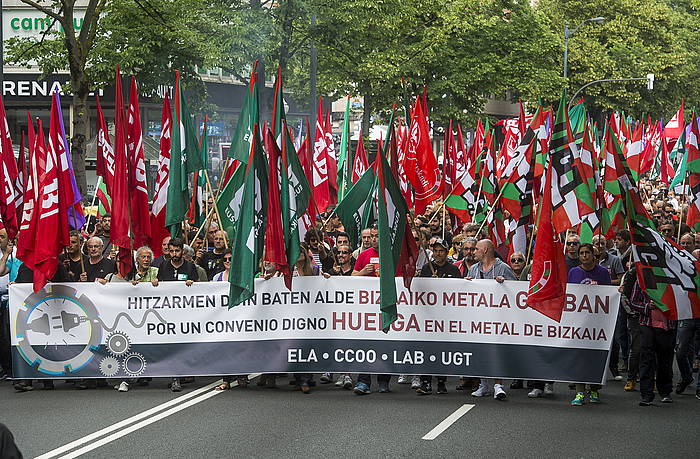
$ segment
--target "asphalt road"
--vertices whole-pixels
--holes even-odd
[[[216,380],[200,378],[179,394],[170,393],[166,380],[155,380],[151,386],[120,393],[110,388],[78,391],[61,381],[54,391],[35,390],[16,394],[9,382],[0,382],[0,421],[9,426],[26,458],[36,457],[170,401],[174,401],[171,406],[159,408],[142,419],[135,419],[94,439],[80,442],[62,454],[87,448],[81,457],[99,458],[338,457],[558,457],[675,458],[696,457],[700,448],[700,402],[689,389],[686,395],[675,396],[673,404],[638,407],[639,392],[623,392],[622,382],[610,382],[601,392],[603,404],[569,407],[573,392],[564,384],[555,385],[555,397],[550,399],[527,399],[527,390],[508,390],[508,400],[476,399],[454,389],[456,380],[450,377],[447,395],[419,396],[406,385],[398,385],[392,379],[392,393],[386,394],[374,393],[360,397],[331,385],[320,385],[308,396],[292,390],[285,378],[278,378],[278,389],[257,388],[254,383],[246,389],[235,388],[215,395],[208,391],[191,392]],[[464,404],[476,405],[433,440],[421,440],[425,435]]]

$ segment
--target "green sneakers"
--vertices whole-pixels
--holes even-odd
[[[590,402],[593,403],[599,403],[601,402],[599,392],[597,391],[591,391],[590,394]]]
[[[585,394],[580,392],[578,393],[577,393],[575,398],[571,401],[571,405],[574,406],[581,406],[584,404]]]

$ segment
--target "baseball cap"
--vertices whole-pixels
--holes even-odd
[[[440,238],[439,238],[435,240],[431,246],[432,247],[439,245],[443,247],[444,249],[449,250],[449,246],[445,240]]]

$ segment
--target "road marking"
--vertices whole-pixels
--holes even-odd
[[[433,440],[436,438],[446,430],[453,424],[476,405],[470,404],[464,404],[441,422],[434,428],[424,436],[423,435],[422,440]]]
[[[81,438],[55,449],[35,458],[36,459],[48,459],[53,458],[99,438],[163,411],[169,408],[168,415],[173,414],[180,410],[173,411],[173,406],[177,405],[175,408],[185,405],[183,409],[205,400],[215,395],[225,391],[213,391],[213,389],[224,381],[221,379],[187,393],[174,399],[152,408]],[[114,437],[110,442],[137,429],[133,429],[123,434],[127,429],[117,432],[118,436]],[[158,416],[146,420],[154,419],[155,420],[141,426],[142,427],[167,416],[157,417]],[[261,374],[258,373],[249,375],[250,380],[255,378]],[[74,457],[77,451],[62,457]],[[235,380],[231,385],[234,386],[238,384]],[[104,442],[97,446],[108,443]],[[86,452],[94,448],[83,451]],[[183,405],[178,405],[185,402]]]

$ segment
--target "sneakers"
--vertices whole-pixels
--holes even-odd
[[[171,391],[174,392],[178,392],[182,391],[182,387],[179,379],[177,378],[173,378],[171,385]]]
[[[410,383],[408,375],[399,375],[397,383],[400,384],[408,384]]]
[[[354,388],[353,392],[358,395],[365,395],[370,394],[370,389],[368,385],[364,383],[360,382],[358,382],[356,386]]]
[[[544,396],[548,397],[552,397],[554,394],[553,384],[551,383],[546,383],[544,387],[544,391],[543,392]]]
[[[480,384],[477,390],[471,393],[471,396],[476,397],[483,397],[491,395],[491,391],[489,391],[486,385]]]
[[[20,382],[16,382],[13,386],[16,391],[21,392],[33,391],[33,387],[31,384],[31,380],[28,384],[24,381],[18,381]]]
[[[465,378],[461,377],[463,378],[459,378],[456,388],[457,391],[465,391],[471,389],[471,386],[469,378]]]
[[[378,392],[381,393],[388,393],[390,392],[388,380],[387,382],[383,381],[378,383],[379,389],[378,387]]]
[[[652,399],[648,399],[644,398],[639,402],[639,406],[651,406],[653,401]]]
[[[335,384],[336,387],[343,387],[345,375],[341,374],[339,374]]]
[[[323,373],[320,379],[321,384],[328,384],[332,382],[332,374],[330,373]]]
[[[696,392],[696,397],[699,401],[700,399],[700,389],[697,389]]]
[[[636,386],[636,380],[632,379],[628,379],[624,387],[624,390],[628,392],[633,391],[635,391],[634,390]]]
[[[591,391],[590,394],[590,402],[593,403],[599,403],[601,402],[599,392],[597,391]]]
[[[507,395],[501,384],[494,384],[494,398],[501,401],[506,399]]]
[[[581,392],[579,392],[571,402],[571,406],[581,406],[584,404],[585,398],[585,394]]]
[[[411,384],[411,388],[415,390],[418,389],[421,385],[421,381],[419,376],[415,375],[412,377]]]
[[[353,388],[353,383],[352,379],[349,375],[345,375],[344,377],[343,375],[343,385],[342,387],[347,390],[349,390]]]
[[[542,397],[544,392],[540,389],[538,388],[534,388],[528,393],[528,397],[531,398],[538,398]]]
[[[439,381],[437,387],[437,389],[436,393],[440,395],[448,393],[445,382]]]
[[[420,395],[428,395],[432,394],[432,391],[431,384],[426,382],[426,383],[421,384],[419,388],[415,391]]]
[[[662,396],[661,403],[673,403],[673,400],[670,394],[669,394]]]
[[[114,388],[120,392],[128,392],[129,388],[129,383],[125,381],[122,381],[119,385]]]
[[[683,379],[678,382],[676,386],[675,393],[678,394],[682,394],[689,385],[694,381],[692,377],[689,379]]]

